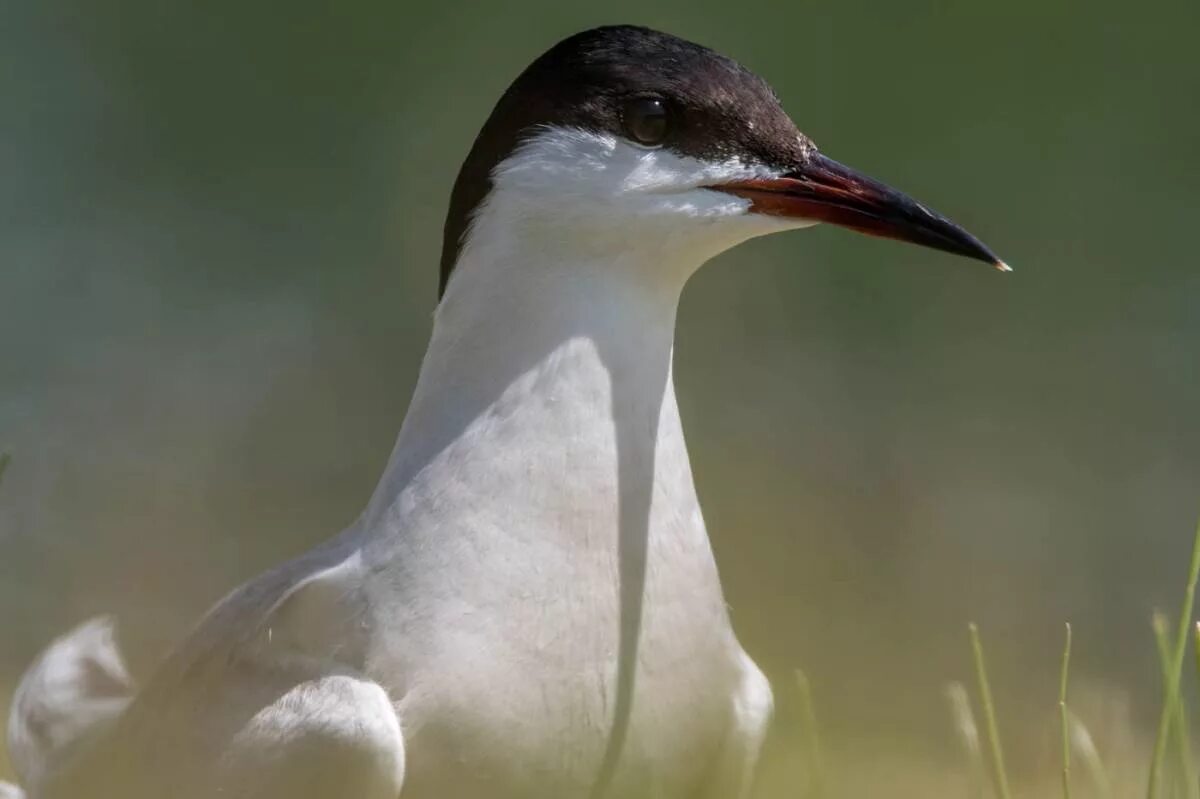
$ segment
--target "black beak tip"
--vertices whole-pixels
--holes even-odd
[[[813,153],[808,161],[791,175],[809,196],[829,205],[822,218],[867,233],[919,244],[988,263],[1001,272],[1012,272],[1011,267],[968,231],[948,218],[881,182],[860,173],[819,153]]]
[[[1011,272],[1012,268],[980,240],[958,224],[897,192],[893,194],[895,204],[905,212],[902,216],[908,224],[907,231],[911,236],[908,240],[992,265],[999,272]]]
[[[991,265],[999,272],[1008,273],[1013,271],[1011,266],[997,256],[985,245],[977,239],[956,226],[953,226],[967,239],[967,246],[959,253]]]
[[[998,257],[986,246],[973,237],[970,237],[970,245],[958,253],[991,265],[999,272],[1008,273],[1013,271],[1011,266],[1006,262]]]

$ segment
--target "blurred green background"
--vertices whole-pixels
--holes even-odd
[[[1036,769],[1041,732],[1052,719],[1061,621],[1075,623],[1077,679],[1141,725],[1153,710],[1157,668],[1147,620],[1153,607],[1176,605],[1200,497],[1200,278],[1195,230],[1200,169],[1200,3],[729,2],[430,4],[420,8],[382,0],[20,2],[0,5],[0,444],[15,456],[0,492],[0,686],[10,685],[49,637],[97,611],[117,612],[136,665],[144,669],[234,584],[334,533],[358,513],[383,466],[413,387],[434,307],[441,221],[456,169],[495,99],[524,65],[562,36],[599,23],[636,21],[700,41],[742,61],[770,80],[801,127],[830,155],[901,187],[966,224],[1016,267],[1011,277],[944,255],[824,228],[752,242],[721,257],[691,281],[681,309],[676,375],[697,477],[737,628],[751,653],[777,681],[783,723],[795,714],[787,674],[798,663],[810,673],[829,740],[951,759],[955,755],[942,686],[970,675],[964,624],[981,623],[1014,758]]]

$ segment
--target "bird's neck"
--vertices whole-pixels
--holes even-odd
[[[368,509],[368,526],[387,535],[422,525],[511,536],[597,536],[610,543],[618,537],[646,537],[658,519],[681,519],[702,530],[694,494],[671,378],[675,313],[682,280],[645,281],[663,267],[651,253],[588,258],[577,251],[534,254],[515,248],[489,252],[468,248],[437,314],[432,337],[410,408],[386,471]]]

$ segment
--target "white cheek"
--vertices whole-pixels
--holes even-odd
[[[589,240],[611,253],[624,245],[641,250],[656,249],[673,259],[692,262],[692,269],[720,252],[751,238],[806,226],[811,222],[751,213],[749,200],[704,187],[740,180],[777,176],[777,170],[735,159],[707,162],[662,149],[646,149],[612,135],[549,127],[526,142],[492,171],[493,191],[475,219],[476,232],[481,225],[495,241],[521,228],[543,242],[571,240],[575,249],[586,247]]]
[[[695,190],[701,187],[734,180],[766,177],[774,174],[768,168],[734,159],[708,162],[677,154],[665,149],[649,149],[637,146],[615,136],[572,129],[548,128],[524,144],[493,171],[494,188],[524,194],[530,202],[558,205],[567,197],[577,201],[594,202],[626,201],[640,197],[662,200],[667,195],[690,195],[689,202],[695,202]],[[705,205],[727,211],[746,208],[737,201],[715,199]]]

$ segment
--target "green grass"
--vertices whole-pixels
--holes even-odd
[[[1186,587],[1177,626],[1177,632],[1173,644],[1167,644],[1165,618],[1162,624],[1160,655],[1163,671],[1163,698],[1147,790],[1147,799],[1158,799],[1161,795],[1166,750],[1169,744],[1173,719],[1178,718],[1176,726],[1180,733],[1177,737],[1181,745],[1186,745],[1182,732],[1186,727],[1186,712],[1183,706],[1179,689],[1182,675],[1189,629],[1192,625],[1192,616],[1196,584],[1200,573],[1200,524],[1197,524]],[[1191,751],[1182,750],[1181,759],[1186,766],[1183,776],[1191,781],[1186,785],[1184,796],[1195,797],[1195,779],[1190,777]]]
[[[1065,623],[1065,642],[1060,669],[1059,716],[1061,736],[1062,782],[1062,791],[1064,799],[1070,799],[1071,795],[1070,772],[1070,729],[1067,705],[1067,694],[1072,635],[1071,624]]]
[[[1200,573],[1200,527],[1198,523],[1178,619],[1173,622],[1163,613],[1155,613],[1152,622],[1162,685],[1162,698],[1153,746],[1138,770],[1146,775],[1145,799],[1200,799],[1200,786],[1189,731],[1190,720],[1181,688],[1189,638],[1193,641],[1195,677],[1200,683],[1200,621],[1193,620],[1195,592]],[[990,771],[991,795],[997,799],[1012,799],[1014,794],[1006,764],[982,637],[977,624],[971,623],[968,628],[979,714],[971,706],[969,695],[960,683],[951,683],[949,693],[953,718],[965,752],[970,777],[966,794],[955,792],[956,796],[984,796],[986,779],[980,775]],[[1058,795],[1071,799],[1073,788],[1085,788],[1080,795],[1108,799],[1114,795],[1108,769],[1088,730],[1067,704],[1073,640],[1072,627],[1067,623],[1059,670],[1057,705],[1059,760],[1057,790],[1046,785],[1028,787],[1016,795],[1025,797]],[[812,700],[807,680],[797,671],[806,726],[812,739],[807,746],[816,745]],[[951,795],[944,791],[934,795],[929,787],[908,791],[896,785],[890,796]],[[820,768],[823,785],[826,771],[808,749],[805,759],[810,768]],[[1119,796],[1136,796],[1140,791],[1124,780]],[[1080,775],[1072,775],[1072,755],[1077,756],[1083,769]],[[1134,770],[1128,762],[1117,764],[1125,771]],[[983,744],[976,720],[982,718]],[[936,781],[926,774],[927,785]],[[987,767],[982,762],[986,751]],[[1080,782],[1073,786],[1073,776]]]
[[[983,710],[989,751],[996,794],[1001,799],[1010,799],[1011,794],[996,717],[995,707],[987,674],[985,658],[977,625],[970,623],[969,632],[979,694]]]
[[[1200,799],[1200,785],[1197,780],[1189,734],[1187,709],[1180,689],[1190,627],[1196,631],[1197,641],[1200,645],[1200,625],[1192,622],[1195,591],[1200,572],[1200,523],[1194,535],[1192,554],[1181,608],[1174,636],[1170,632],[1170,623],[1163,613],[1155,613],[1152,621],[1162,677],[1162,701],[1145,796],[1149,799]],[[1000,799],[1010,799],[1011,795],[996,718],[995,706],[988,678],[982,644],[977,626],[971,623],[969,630],[980,699],[986,724],[996,795]],[[1071,794],[1070,776],[1071,724],[1066,702],[1071,645],[1071,627],[1066,625],[1066,639],[1060,669],[1059,692],[1059,716],[1061,732],[1062,795],[1069,799]],[[1176,757],[1171,791],[1164,789],[1168,781],[1167,752],[1173,742]],[[1198,674],[1200,676],[1200,650],[1195,654]]]
[[[1194,629],[1200,647],[1200,624],[1192,625],[1195,591],[1200,572],[1200,523],[1195,533],[1191,560],[1175,635],[1171,636],[1167,617],[1161,613],[1155,613],[1152,622],[1161,671],[1163,696],[1154,748],[1152,752],[1146,795],[1147,799],[1163,799],[1167,796],[1189,799],[1200,799],[1200,785],[1197,780],[1188,730],[1188,715],[1180,687],[1190,628]],[[1011,797],[995,715],[995,708],[988,679],[982,645],[977,626],[971,623],[969,629],[980,698],[986,723],[997,797],[1007,799]],[[1069,623],[1060,668],[1059,693],[1059,716],[1061,733],[1062,793],[1065,799],[1070,799],[1071,722],[1066,702],[1072,635]],[[1173,790],[1168,793],[1163,788],[1167,780],[1166,753],[1173,742],[1176,754]],[[1200,676],[1200,650],[1196,654],[1197,672]]]

